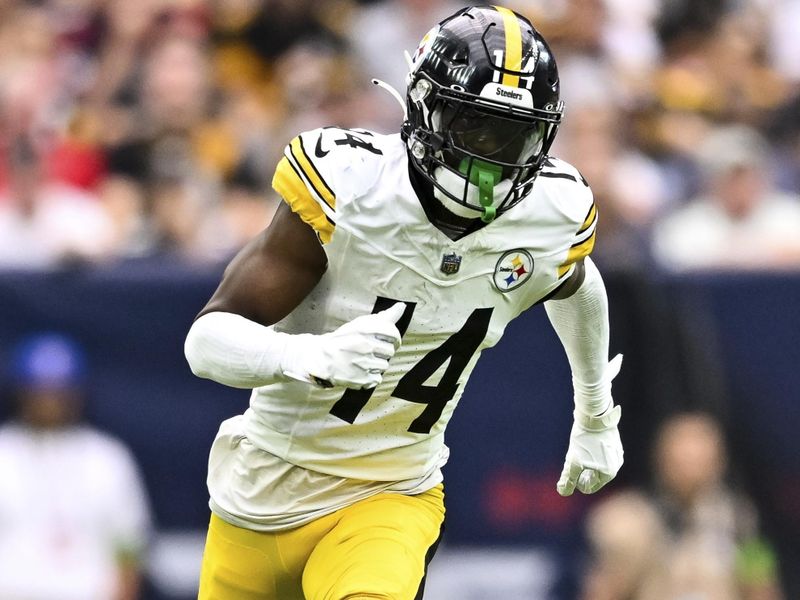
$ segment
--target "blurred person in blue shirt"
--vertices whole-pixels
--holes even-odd
[[[139,596],[140,562],[151,522],[145,489],[130,451],[118,440],[80,421],[87,373],[84,353],[73,340],[58,334],[38,334],[23,339],[12,350],[8,373],[15,402],[15,417],[0,427],[0,598],[23,598],[27,600],[132,600]]]

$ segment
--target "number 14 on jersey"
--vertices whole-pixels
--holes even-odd
[[[459,378],[487,334],[493,308],[476,308],[461,328],[438,347],[428,353],[401,378],[390,395],[408,401],[426,405],[423,411],[407,428],[410,433],[428,434],[441,416],[447,402],[455,396]],[[348,389],[330,410],[331,414],[349,423],[353,423],[374,392],[374,389]],[[416,303],[406,302],[406,309],[396,324],[401,335],[405,335],[416,308]],[[388,308],[400,301],[382,297],[378,297],[372,310],[373,314]],[[424,384],[447,360],[449,363],[437,385]]]

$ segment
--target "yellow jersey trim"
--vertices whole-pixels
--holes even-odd
[[[585,219],[578,232],[578,236],[588,230],[594,223],[597,217],[597,212],[596,205],[593,203]]]
[[[596,240],[596,231],[593,231],[589,237],[585,240],[578,242],[569,249],[566,260],[558,269],[558,278],[562,277],[569,269],[571,265],[591,254]]]
[[[522,71],[522,41],[521,30],[517,16],[514,12],[504,7],[493,6],[501,15],[503,19],[505,35],[505,40],[504,69],[517,72]],[[503,72],[501,84],[517,88],[519,85],[519,76]]]
[[[298,136],[291,141],[289,147],[292,156],[317,194],[332,210],[335,209],[335,195],[307,155],[303,146],[301,138]]]
[[[309,191],[302,178],[285,155],[279,162],[272,182],[272,186],[297,215],[315,230],[321,242],[325,244],[329,242],[333,234],[335,223],[326,216],[322,208]]]
[[[575,268],[575,263],[567,265],[562,265],[558,270],[558,275],[557,279],[560,281],[562,279],[566,279],[573,273]]]

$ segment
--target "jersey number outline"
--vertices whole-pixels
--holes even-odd
[[[353,148],[360,148],[377,155],[381,155],[384,153],[372,144],[361,136],[372,136],[371,132],[364,130],[356,130],[328,127],[322,129],[325,129],[338,129],[344,134],[345,138],[333,140],[335,145],[344,146],[349,146]],[[322,138],[324,134],[320,133],[315,146],[315,154],[319,159],[324,157],[331,151],[322,149]]]
[[[427,354],[402,377],[390,395],[408,401],[426,405],[423,411],[406,430],[413,433],[428,434],[441,417],[447,402],[453,398],[458,388],[458,379],[486,336],[494,307],[474,309],[461,329]],[[352,424],[370,399],[376,388],[368,389],[350,389],[346,390],[342,396],[331,408],[330,414]],[[401,337],[405,335],[416,306],[415,302],[405,302],[406,307],[397,324]],[[385,310],[400,301],[378,296],[371,314]],[[434,386],[424,383],[449,360],[447,366],[438,384]]]
[[[582,174],[578,171],[578,177],[568,173],[554,170],[549,171],[547,170],[542,170],[539,174],[540,177],[572,180],[576,183],[580,181],[585,187],[590,187],[588,182]],[[544,160],[544,169],[551,168],[555,170],[556,166],[549,157]]]

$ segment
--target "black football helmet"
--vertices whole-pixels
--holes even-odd
[[[526,18],[508,9],[500,7],[471,7],[463,9],[435,26],[423,39],[411,61],[406,100],[407,117],[403,130],[412,167],[449,199],[478,213],[485,224],[526,197],[550,149],[562,117],[563,104],[559,99],[559,79],[555,60],[547,43]]]

